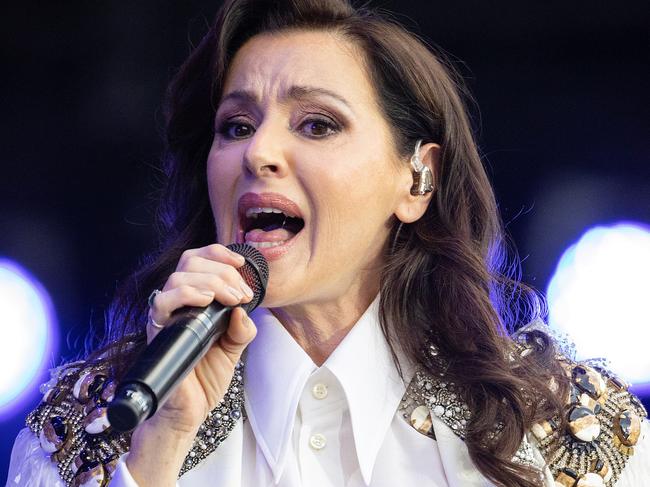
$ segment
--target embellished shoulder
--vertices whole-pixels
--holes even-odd
[[[97,486],[106,485],[111,478],[119,457],[128,450],[131,434],[122,434],[111,430],[106,413],[107,404],[112,400],[116,384],[109,377],[107,364],[90,365],[80,360],[51,370],[51,380],[43,386],[43,399],[36,409],[28,415],[26,423],[30,430],[38,437],[41,447],[56,465],[63,481],[69,486],[81,486],[94,479]]]
[[[577,362],[563,358],[561,362],[570,382],[570,391],[565,401],[565,429],[560,430],[558,418],[552,419],[533,425],[531,431],[558,487],[589,487],[614,486],[621,475],[640,439],[642,422],[648,413],[638,398],[628,390],[628,385],[608,370],[599,359]]]
[[[642,424],[647,412],[640,400],[629,391],[629,386],[610,371],[602,359],[579,361],[575,360],[575,347],[567,338],[552,331],[539,319],[526,326],[513,336],[516,353],[527,354],[523,333],[534,331],[543,332],[551,338],[557,351],[556,357],[565,373],[569,384],[569,394],[564,400],[565,422],[558,417],[535,424],[523,440],[512,461],[535,468],[549,469],[555,487],[615,487],[641,438]],[[443,376],[436,376],[418,368],[400,404],[400,415],[419,432],[435,439],[432,417],[437,417],[461,439],[465,439],[466,426],[472,415],[457,387]],[[431,347],[432,357],[437,355],[435,348]],[[495,424],[495,433],[500,428]]]
[[[27,417],[26,424],[38,439],[42,449],[56,465],[61,478],[68,487],[79,487],[89,485],[104,487],[110,482],[120,456],[129,451],[131,434],[118,432],[111,428],[107,415],[107,407],[114,394],[116,385],[107,362],[100,360],[92,363],[81,361],[70,363],[52,370],[50,381],[42,386],[43,397],[41,403]],[[180,472],[179,477],[197,465],[218,447],[221,442],[227,437],[243,414],[243,364],[239,362],[230,385],[222,401],[211,411],[199,430]]]
[[[569,392],[567,398],[563,398],[565,419],[553,418],[534,425],[531,429],[531,437],[545,460],[557,487],[610,487],[615,486],[641,437],[642,422],[647,416],[647,412],[640,400],[630,392],[628,384],[610,371],[605,360],[599,359],[581,361],[575,360],[575,347],[568,338],[552,330],[539,319],[523,328],[518,334],[538,330],[550,336],[558,351],[557,358],[569,381]]]

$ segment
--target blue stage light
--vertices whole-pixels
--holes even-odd
[[[46,360],[55,352],[56,322],[49,295],[36,279],[18,265],[10,261],[0,259],[0,416],[4,415],[20,403],[24,397],[34,395],[35,381],[40,379]]]
[[[621,223],[608,226],[597,226],[587,231],[578,241],[564,252],[548,287],[549,321],[550,326],[568,335],[576,343],[578,358],[603,357],[610,359],[612,369],[624,379],[632,382],[638,390],[650,390],[650,312],[647,307],[650,296],[650,228],[644,225],[629,223]]]

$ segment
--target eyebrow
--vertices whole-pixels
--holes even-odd
[[[284,99],[300,100],[312,96],[327,96],[335,99],[345,105],[348,109],[353,110],[346,99],[334,92],[324,88],[299,85],[293,85],[288,91],[287,95],[282,97]],[[247,90],[234,90],[223,97],[220,102],[220,105],[230,100],[248,103],[257,103],[259,100],[257,96],[254,92]]]

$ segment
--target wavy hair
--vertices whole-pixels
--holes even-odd
[[[541,331],[524,337],[532,353],[519,355],[510,334],[516,325],[532,320],[543,312],[542,302],[532,290],[517,281],[506,258],[504,235],[493,191],[480,158],[464,101],[468,96],[461,80],[446,59],[392,19],[368,9],[355,9],[345,0],[228,0],[221,8],[211,28],[180,69],[170,85],[166,107],[166,151],[164,161],[165,185],[158,214],[162,239],[159,249],[119,288],[107,316],[108,331],[104,345],[109,349],[115,374],[119,377],[145,345],[146,296],[152,289],[162,287],[184,250],[214,243],[215,227],[209,204],[205,168],[213,133],[213,120],[227,70],[237,50],[254,35],[297,29],[333,31],[359,47],[379,104],[391,127],[398,152],[406,157],[418,139],[439,144],[442,148],[433,198],[422,219],[402,226],[396,219],[386,251],[381,283],[380,322],[399,369],[397,348],[426,370],[458,385],[473,414],[467,426],[465,442],[473,462],[483,475],[498,485],[532,487],[539,483],[539,472],[511,461],[524,435],[534,422],[560,414],[559,392],[551,390],[552,377],[562,389],[564,376],[555,360],[553,343]]]

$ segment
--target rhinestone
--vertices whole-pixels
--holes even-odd
[[[55,416],[50,418],[43,423],[42,428],[39,435],[39,439],[41,446],[46,453],[53,453],[61,449],[67,438],[69,431],[67,423],[59,416]]]
[[[95,408],[88,414],[84,420],[84,428],[86,432],[95,435],[103,432],[110,427],[110,424],[107,417],[107,408],[104,407],[100,408]]]
[[[555,483],[557,487],[574,487],[577,479],[577,473],[573,470],[569,468],[564,468],[559,472],[555,478]]]
[[[592,441],[599,436],[601,429],[600,422],[593,412],[588,408],[581,406],[571,408],[568,418],[568,424],[571,435],[578,440],[586,442]]]
[[[423,434],[427,435],[433,433],[432,426],[432,422],[429,410],[426,406],[419,406],[413,410],[410,416],[410,424],[418,431]]]
[[[71,487],[80,487],[101,486],[106,484],[106,473],[103,467],[100,463],[96,462],[92,467],[87,470],[80,469],[78,473],[75,476],[71,484]]]
[[[602,396],[606,389],[606,383],[600,374],[591,368],[584,366],[577,366],[573,368],[572,375],[574,383],[582,390],[588,394],[593,398],[597,400]]]
[[[629,409],[620,413],[615,419],[614,424],[614,428],[616,435],[623,445],[628,446],[634,446],[638,441],[640,435],[641,425],[640,418]]]
[[[587,473],[587,474],[580,476],[576,485],[576,487],[606,487],[603,478],[599,475],[595,473]]]

